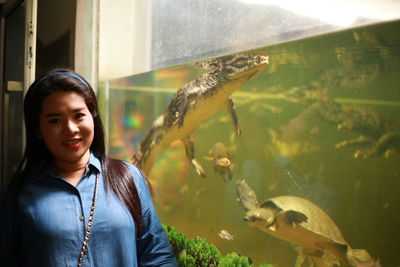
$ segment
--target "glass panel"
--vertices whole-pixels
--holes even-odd
[[[117,1],[100,1],[99,48],[99,78],[103,81],[153,70],[202,59],[256,48],[262,46],[271,45],[317,35],[371,24],[400,19],[400,2],[396,0],[354,0],[350,1],[322,0],[214,0],[210,1],[186,0],[149,0],[145,1],[123,0]],[[117,20],[115,14],[119,14]]]
[[[400,119],[398,115],[400,111],[400,20],[254,49],[252,53],[269,54],[269,65],[257,77],[241,76],[240,81],[217,75],[233,73],[248,64],[242,60],[223,67],[219,65],[227,57],[187,64],[109,81],[109,150],[112,156],[129,160],[134,156],[150,179],[155,192],[155,200],[161,220],[191,238],[198,236],[213,244],[224,254],[234,251],[250,258],[254,264],[269,263],[275,266],[294,266],[300,254],[291,244],[320,249],[310,259],[327,266],[341,257],[346,258],[344,251],[357,252],[351,248],[364,249],[384,266],[394,266],[400,263],[398,249],[400,217],[400,178]],[[226,106],[227,96],[220,94],[230,88],[236,89],[231,96],[236,108],[241,135],[235,134],[230,112],[224,108],[217,112],[214,107]],[[190,134],[193,140],[195,156],[207,177],[201,179],[187,159],[183,139]],[[156,118],[162,114],[171,115],[172,120],[178,119],[189,106],[180,129]],[[248,222],[255,222],[254,214],[260,214],[260,219],[276,218],[267,226],[255,227],[243,221],[248,209]],[[178,88],[182,88],[180,100],[171,102]],[[259,204],[249,195],[254,190]],[[256,211],[265,200],[271,199],[262,206],[261,212]],[[166,108],[173,102],[173,113]],[[209,66],[210,71],[197,68]],[[248,187],[240,183],[243,178]],[[187,83],[199,78],[197,82]]]
[[[398,1],[389,0],[383,1],[367,1],[305,0],[300,2],[293,0],[225,0],[202,1],[192,0],[175,0],[171,1],[153,0],[151,5],[152,9],[151,52],[153,69],[184,63],[205,58],[288,41],[363,25],[400,18],[400,5]]]
[[[4,138],[3,155],[3,182],[10,178],[18,163],[21,157],[22,152],[23,132],[23,90],[19,91],[10,91],[4,94],[5,100],[5,120],[2,129]],[[23,2],[12,12],[6,17],[5,26],[5,65],[4,70],[5,72],[4,81],[20,82],[22,84],[24,76],[24,47],[25,25],[25,5]]]

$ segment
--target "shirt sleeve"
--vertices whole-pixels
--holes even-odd
[[[135,166],[131,165],[131,168],[133,172],[134,179],[140,198],[142,209],[142,233],[141,237],[137,239],[137,248],[138,262],[139,266],[154,266],[173,267],[178,266],[170,244],[165,232],[161,224],[153,203],[146,181],[140,171]]]

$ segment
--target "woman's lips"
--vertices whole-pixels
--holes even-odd
[[[75,140],[71,140],[64,142],[63,141],[63,145],[68,149],[75,149],[80,147],[81,143],[81,139],[73,139]]]

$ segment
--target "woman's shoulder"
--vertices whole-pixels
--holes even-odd
[[[134,164],[130,162],[122,160],[122,163],[126,166],[127,166],[131,173],[133,174],[134,178],[141,178],[139,179],[144,180],[144,175],[140,169]]]
[[[149,187],[148,182],[143,173],[136,165],[132,163],[127,161],[123,161],[123,163],[127,166],[131,173],[133,177],[134,182],[137,188],[138,188],[139,194],[139,196],[144,189],[147,193],[149,193]]]

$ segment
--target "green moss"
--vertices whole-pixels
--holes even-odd
[[[211,266],[220,267],[254,267],[249,257],[241,256],[234,252],[228,254],[224,256],[222,254],[213,244],[209,244],[204,238],[196,237],[191,239],[176,231],[175,228],[162,224],[165,230],[178,262],[179,266],[184,267],[207,267]],[[258,267],[272,267],[272,265],[263,263]]]

